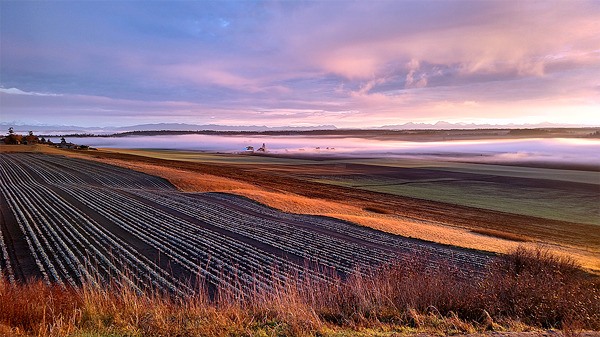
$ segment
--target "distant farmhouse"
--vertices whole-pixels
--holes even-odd
[[[86,145],[79,145],[69,142],[68,143],[64,137],[61,137],[61,142],[57,145],[56,146],[57,148],[66,149],[84,150],[93,149]]]
[[[267,152],[266,144],[264,142],[261,147],[256,150],[255,150],[253,146],[246,146],[244,153],[253,154],[251,153],[260,152],[264,153]]]

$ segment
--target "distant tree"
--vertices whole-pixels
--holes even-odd
[[[5,144],[15,145],[20,144],[22,140],[22,136],[15,133],[13,127],[9,127],[7,136],[4,140]]]
[[[27,137],[26,135],[25,139],[28,145],[39,143],[39,141],[38,137],[33,134],[33,131],[29,131]]]

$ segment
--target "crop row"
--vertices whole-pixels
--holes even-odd
[[[286,221],[273,217],[263,216],[217,203],[209,199],[200,200],[180,193],[163,193],[159,194],[138,190],[130,192],[169,208],[190,216],[196,219],[226,230],[237,233],[303,258],[327,265],[345,273],[353,272],[357,264],[364,265],[375,265],[387,262],[396,257],[396,252],[383,249],[384,246],[369,247],[340,237],[298,226],[294,222]]]
[[[68,183],[52,185],[61,190],[61,195],[70,195],[108,220],[149,245],[189,271],[189,274],[199,273],[213,283],[230,286],[236,282],[244,286],[254,286],[267,289],[273,281],[284,281],[290,273],[301,276],[306,275],[317,280],[323,277],[303,265],[291,263],[282,257],[258,250],[252,246],[210,231],[165,212],[137,202],[120,193],[117,189],[101,188],[84,184],[78,186],[69,179],[63,179]],[[20,215],[30,209],[40,215],[31,221],[22,221],[27,215],[17,217],[40,270],[48,282],[68,283],[76,284],[70,275],[75,275],[81,280],[80,272],[83,268],[73,258],[68,245],[61,245],[60,237],[54,233],[53,229],[61,226],[50,219],[58,217],[50,212],[58,210],[61,205],[55,201],[43,200],[36,200],[37,196],[27,193],[32,189],[39,191],[41,196],[54,196],[55,192],[37,181],[48,183],[49,179],[44,179],[46,166],[39,166],[25,170],[18,163],[13,162],[4,164],[5,169],[3,173],[8,179],[6,186],[16,186],[17,194],[10,190],[3,191],[10,200],[23,200],[24,208],[13,202],[13,212]],[[73,176],[72,172],[55,171],[55,178],[63,174]],[[50,204],[42,210],[50,213],[40,213],[39,205]],[[134,270],[134,275],[140,275],[140,270]],[[40,228],[35,227],[38,223],[45,224]],[[57,257],[47,252],[56,252]],[[78,222],[70,219],[65,222]]]
[[[131,234],[164,254],[191,273],[199,272],[214,284],[229,287],[235,277],[242,287],[250,286],[267,289],[273,281],[285,281],[290,272],[301,275],[307,272],[305,268],[273,254],[259,249],[240,240],[217,233],[198,224],[183,219],[163,210],[138,201],[121,192],[109,189],[91,189],[63,185],[62,190],[72,195],[97,212]]]
[[[0,275],[5,275],[11,283],[15,283],[15,278],[14,273],[8,252],[8,248],[6,243],[4,237],[0,227]]]
[[[46,183],[51,184],[87,184],[121,188],[173,189],[172,185],[160,178],[152,176],[131,170],[96,162],[73,158],[68,159],[55,156],[35,154],[19,154],[14,156],[14,160],[21,165],[25,165],[39,174]]]
[[[324,281],[333,273],[346,274],[399,259],[408,259],[418,255],[430,257],[432,267],[445,257],[463,266],[465,277],[476,275],[489,258],[482,254],[400,237],[330,218],[283,213],[243,198],[221,193],[180,193],[164,180],[137,172],[104,164],[55,156],[32,154],[0,154],[0,190],[16,220],[39,272],[46,282],[75,285],[87,282],[99,284],[113,282],[144,289],[149,288],[181,294],[194,293],[195,289],[185,278],[205,280],[211,284],[243,294],[248,288],[270,290],[274,283],[286,282],[291,275],[309,281]],[[13,264],[8,254],[10,249],[0,234],[1,271],[11,277]]]
[[[345,237],[352,238],[364,243],[368,243],[393,250],[400,259],[402,255],[413,257],[419,255],[434,256],[441,260],[450,260],[460,265],[474,268],[468,268],[470,272],[481,270],[489,263],[489,256],[471,251],[435,244],[426,244],[422,241],[394,235],[340,220],[319,216],[311,216],[280,212],[248,199],[224,193],[205,193],[192,195],[201,202],[220,202],[228,207],[237,206],[244,209],[248,213],[258,214],[262,217],[275,218],[282,222],[292,222],[296,225],[303,224],[312,231],[336,233]]]
[[[188,194],[164,192],[160,194],[139,190],[130,190],[129,192],[217,227],[244,235],[258,241],[346,273],[354,272],[358,267],[379,265],[398,259],[408,259],[418,255],[433,257],[431,263],[436,265],[436,261],[449,260],[464,267],[465,276],[470,276],[474,272],[481,271],[487,262],[488,257],[439,245],[429,245],[343,222],[327,218],[302,216],[278,212],[259,204],[237,197],[221,194]]]
[[[92,284],[102,282],[126,283],[134,288],[151,286],[157,289],[180,292],[189,290],[169,274],[161,270],[153,263],[133,249],[129,245],[78,209],[73,206],[53,190],[37,182],[19,165],[7,165],[4,159],[0,166],[0,189],[16,219],[38,268],[44,280],[49,283],[77,285],[84,282]]]

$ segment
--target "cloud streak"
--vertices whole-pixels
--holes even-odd
[[[21,90],[17,88],[4,88],[0,87],[0,93],[2,93],[12,95],[16,95],[37,96],[48,96],[52,97],[61,96],[60,94],[45,93],[33,92],[28,92]]]

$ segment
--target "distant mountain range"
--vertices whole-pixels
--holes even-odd
[[[14,128],[15,132],[23,133],[31,130],[38,134],[47,133],[65,133],[63,134],[79,133],[108,134],[135,131],[160,131],[164,130],[175,131],[249,131],[257,132],[264,131],[285,131],[289,130],[296,131],[321,130],[333,130],[338,129],[333,125],[324,125],[305,127],[278,127],[256,126],[231,126],[211,124],[200,125],[196,124],[172,123],[143,124],[120,127],[89,127],[57,125],[30,125],[12,124],[4,122],[0,124],[0,128],[6,130],[10,127]]]
[[[160,123],[156,124],[145,124],[115,128],[115,130],[119,132],[128,131],[156,131],[160,130],[183,131],[204,131],[206,130],[215,131],[282,131],[293,130],[297,131],[318,130],[333,130],[338,129],[333,125],[325,125],[301,127],[296,126],[294,127],[278,127],[258,126],[254,125],[250,126],[229,126],[213,124],[200,125],[194,124],[172,123]]]
[[[41,124],[37,125],[17,124],[2,122],[0,126],[1,129],[7,131],[9,127],[13,127],[15,132],[22,133],[33,131],[37,134],[72,134],[77,133],[106,134],[119,133],[133,131],[159,131],[163,130],[176,131],[248,131],[252,132],[273,131],[298,131],[321,130],[341,130],[333,125],[324,125],[295,127],[289,126],[285,127],[251,126],[231,126],[212,124],[161,123],[151,124],[143,124],[120,127],[87,127],[67,125],[47,125]],[[377,130],[423,130],[456,129],[508,129],[531,128],[564,128],[595,127],[588,125],[564,124],[549,123],[527,124],[509,124],[505,125],[491,124],[459,123],[452,123],[441,121],[434,124],[409,122],[408,123],[367,128]]]
[[[534,124],[513,124],[515,123],[507,124],[486,124],[464,123],[451,123],[443,121],[440,121],[434,124],[409,122],[409,123],[394,125],[386,125],[375,129],[396,130],[433,130],[456,129],[509,129],[532,128],[568,128],[591,127],[595,127],[590,125],[565,124],[551,123],[546,122]]]

